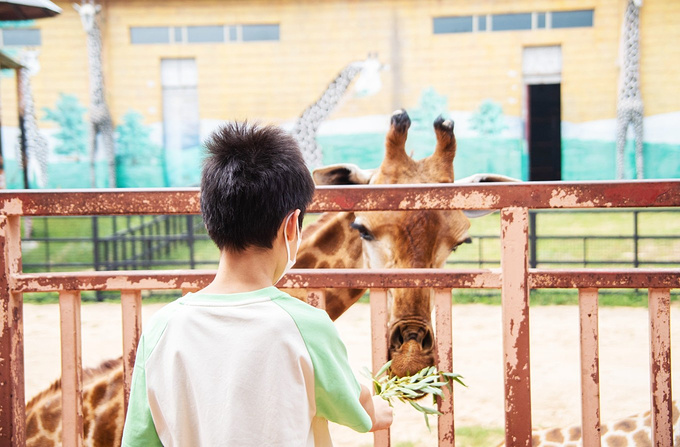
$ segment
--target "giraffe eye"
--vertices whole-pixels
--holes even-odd
[[[455,252],[460,245],[464,244],[468,244],[472,243],[472,239],[469,237],[457,244],[452,248],[452,252]]]
[[[352,228],[358,231],[362,239],[368,241],[374,241],[375,239],[374,235],[367,229],[364,225],[356,223],[353,222],[350,226]]]

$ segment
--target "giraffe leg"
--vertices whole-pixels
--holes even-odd
[[[636,179],[644,179],[644,168],[643,145],[643,123],[644,117],[642,111],[638,111],[634,113],[633,120],[633,126],[635,137],[635,146],[636,154],[635,152],[636,166]]]
[[[90,122],[89,127],[89,137],[90,141],[89,147],[90,165],[90,169],[91,187],[94,188],[96,187],[96,164],[95,160],[96,152],[97,126],[92,122]]]
[[[108,166],[109,178],[108,188],[113,188],[117,187],[116,176],[117,178],[116,171],[115,144],[114,140],[112,123],[109,120],[102,125],[103,146],[106,153]]]
[[[617,179],[623,179],[625,175],[625,163],[624,154],[628,124],[628,114],[624,112],[617,113],[616,138],[616,163]]]

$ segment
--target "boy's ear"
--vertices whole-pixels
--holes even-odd
[[[288,219],[286,227],[284,229],[284,234],[286,238],[290,241],[294,240],[297,234],[302,234],[296,228],[298,225],[299,218],[301,211],[300,209],[296,209],[292,214],[292,218]],[[286,222],[283,223],[286,224]]]

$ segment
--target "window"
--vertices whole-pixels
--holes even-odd
[[[257,24],[255,25],[217,25],[195,26],[155,27],[130,27],[131,44],[185,44],[238,42],[255,41],[280,41],[280,35],[279,24]]]
[[[552,12],[552,28],[562,28],[585,27],[593,27],[593,10],[581,10],[577,11],[568,11]]]
[[[486,16],[480,16],[476,19],[478,19],[478,31],[485,31],[487,30],[486,23]]]
[[[546,13],[538,13],[537,16],[537,28],[542,29],[546,28]]]
[[[37,46],[41,45],[41,34],[39,29],[23,28],[9,28],[7,29],[2,29],[2,43],[6,46]]]
[[[492,31],[501,31],[524,30],[532,30],[532,24],[531,13],[521,13],[519,14],[496,14],[492,15],[491,26]]]
[[[461,16],[459,17],[439,17],[433,19],[433,24],[434,34],[455,33],[465,33],[473,31],[473,16]]]
[[[280,40],[279,35],[279,25],[242,25],[242,41],[276,41]]]
[[[170,43],[170,27],[131,27],[130,30],[131,44],[165,44]]]
[[[187,43],[210,43],[225,42],[224,34],[225,34],[224,26],[221,25],[217,26],[187,26]]]
[[[433,17],[433,34],[440,34],[463,33],[494,31],[538,30],[583,27],[593,27],[594,9],[588,10],[564,11],[547,11],[518,13],[496,14],[491,15],[483,14],[463,16]]]

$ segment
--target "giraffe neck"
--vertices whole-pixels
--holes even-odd
[[[296,121],[292,133],[298,142],[304,158],[308,166],[313,167],[319,167],[322,163],[322,154],[320,149],[316,142],[316,134],[320,125],[330,114],[335,108],[342,98],[351,82],[354,78],[361,70],[360,66],[357,62],[352,62],[345,67],[328,86],[317,101],[306,109]]]
[[[87,33],[87,46],[89,66],[90,92],[90,99],[91,107],[102,104],[106,107],[104,92],[104,79],[102,65],[102,45],[101,32],[98,24],[95,18],[91,29]]]
[[[620,100],[632,99],[636,100],[640,98],[640,84],[639,80],[640,74],[639,21],[639,9],[632,0],[628,0],[626,11],[625,10],[622,37],[622,42],[620,92]]]
[[[98,367],[83,371],[83,445],[93,446],[110,445],[108,446],[120,445],[124,420],[123,385],[123,378],[122,357],[115,360],[106,361]],[[62,446],[62,436],[61,381],[57,380],[51,387],[34,397],[26,406],[26,446]]]
[[[334,268],[359,268],[363,267],[362,245],[357,233],[351,229],[349,225],[354,219],[353,213],[325,213],[317,221],[306,228],[303,233],[303,241],[297,256],[296,268],[311,268],[315,269]],[[366,289],[326,289],[326,310],[332,319],[336,319],[363,295]]]

